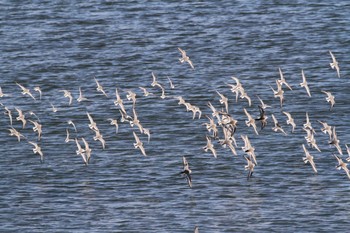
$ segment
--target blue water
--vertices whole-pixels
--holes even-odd
[[[0,6],[0,56],[1,86],[4,93],[11,95],[0,98],[0,102],[12,111],[14,119],[13,126],[27,138],[20,141],[9,135],[9,118],[4,114],[0,120],[0,232],[192,232],[196,225],[201,232],[324,232],[348,230],[350,225],[348,210],[350,182],[343,170],[336,170],[335,148],[328,145],[328,136],[323,134],[318,119],[335,127],[346,159],[345,144],[350,143],[349,129],[350,99],[349,86],[350,18],[348,1],[299,1],[288,4],[283,1],[236,1],[206,2],[100,1],[1,1]],[[229,98],[229,112],[238,122],[236,136],[238,156],[233,156],[230,150],[213,141],[218,154],[217,159],[202,149],[206,144],[207,131],[203,125],[211,112],[207,105],[208,100],[217,108],[221,109],[216,89]],[[120,118],[119,109],[113,104],[117,87],[128,112],[132,116],[132,102],[126,99],[127,91],[131,90],[137,93],[136,109],[140,122],[151,131],[151,140],[127,123],[119,123],[119,133],[108,123],[107,118]],[[309,165],[303,163],[304,124],[307,111],[316,133],[315,137],[322,152],[307,148],[314,157],[318,172],[316,176]],[[40,163],[40,157],[33,153],[31,145],[26,141],[37,141],[30,122],[22,130],[22,123],[15,120],[17,115],[15,107],[22,109],[27,119],[38,120],[28,112],[33,111],[39,118],[43,126],[43,137],[39,143],[44,153],[44,163]],[[245,126],[244,107],[255,117],[259,115],[257,94],[271,107],[267,112],[269,119],[267,127],[255,135],[253,129]],[[251,179],[247,181],[242,136],[247,134],[255,148],[258,164]],[[73,138],[85,138],[93,149],[90,165],[86,166],[77,154],[75,142],[64,143],[67,127]],[[285,103],[281,109],[269,86],[275,87],[279,66],[293,90],[285,89]],[[234,84],[232,76],[238,77],[252,100],[251,108],[244,99],[237,102],[227,83]],[[106,141],[106,149],[93,139],[94,134],[88,127],[87,111],[92,115]],[[202,119],[192,119],[192,114],[173,97],[180,96],[202,110]],[[182,169],[182,156],[186,156],[192,170],[193,188],[189,188],[184,177],[178,174]],[[145,147],[147,158],[133,147],[133,131],[137,132]],[[178,47],[185,49],[196,69],[191,71],[189,64],[180,64]],[[160,99],[161,91],[151,86],[152,80],[151,72],[155,73],[165,89],[166,99]],[[298,129],[292,134],[281,110],[291,112]],[[272,132],[272,112],[289,135]],[[305,90],[299,86],[302,68],[306,74],[312,96],[308,97]],[[339,61],[341,79],[330,67],[330,49]],[[331,112],[322,90],[331,91],[335,96],[336,104]],[[37,100],[22,95],[16,82],[30,89]],[[95,76],[107,92],[108,98],[96,91]],[[72,106],[59,90],[70,90],[74,98]],[[77,102],[80,87],[89,101]],[[144,97],[139,86],[145,87],[155,95]],[[33,88],[40,85],[43,93],[42,100]],[[172,79],[176,89],[170,89],[167,76]],[[77,132],[67,123],[70,119],[76,124]],[[59,109],[55,114],[51,110],[51,103]]]

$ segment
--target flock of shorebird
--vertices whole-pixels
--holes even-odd
[[[227,147],[232,151],[233,155],[238,156],[236,151],[237,145],[236,140],[234,136],[236,131],[238,121],[231,116],[228,112],[228,98],[216,90],[220,98],[220,104],[223,105],[221,110],[217,110],[210,101],[208,105],[212,112],[212,117],[206,115],[209,121],[208,123],[204,123],[209,134],[206,136],[207,144],[203,148],[205,152],[210,151],[215,158],[217,158],[217,153],[212,140],[218,140],[223,147]],[[321,131],[325,134],[329,135],[328,145],[336,148],[339,155],[333,154],[339,164],[335,168],[344,170],[350,180],[350,173],[347,165],[340,156],[343,154],[335,128],[322,121],[318,121],[322,126]],[[291,132],[292,134],[297,126],[291,113],[282,110],[284,99],[284,93],[283,86],[286,86],[289,90],[293,90],[284,77],[282,70],[278,68],[280,78],[276,80],[276,84],[277,88],[270,87],[273,92],[274,97],[279,99],[281,111],[287,118],[286,123],[292,127]],[[245,108],[243,110],[247,118],[245,122],[246,126],[252,127],[256,135],[259,135],[257,123],[260,121],[260,130],[263,130],[267,124],[268,117],[266,113],[266,109],[272,106],[265,104],[263,100],[257,95],[260,102],[258,106],[260,115],[255,119]],[[247,163],[244,168],[248,171],[247,179],[251,178],[257,163],[255,149],[252,145],[247,135],[241,135],[244,145],[242,148]],[[308,112],[305,113],[306,120],[302,128],[306,133],[305,139],[308,146],[321,152],[315,138],[315,131],[310,121]],[[231,88],[231,92],[236,95],[236,103],[239,98],[246,99],[250,108],[251,104],[251,99],[248,95],[239,79],[235,77],[232,77],[236,84],[226,84]],[[191,170],[187,159],[183,156],[183,170],[180,174],[185,174],[189,187],[192,187]],[[316,165],[312,156],[305,145],[301,144],[306,157],[302,158],[305,164],[309,163],[316,174],[317,172]],[[271,129],[275,132],[280,132],[287,136],[287,134],[273,114],[270,114],[274,125]],[[306,94],[311,98],[311,94],[305,74],[301,69],[301,80],[300,87],[305,88]],[[326,100],[330,105],[330,112],[335,104],[335,98],[331,91],[320,91],[326,95]],[[340,71],[338,63],[333,53],[329,51],[332,61],[329,66],[336,70],[338,78],[340,78]],[[345,144],[348,156],[345,161],[350,162],[350,148]],[[194,68],[192,63],[189,58],[179,60],[182,62],[187,60],[192,68]],[[223,138],[219,138],[219,129],[222,129]],[[195,111],[187,105],[187,111],[192,110],[195,118]],[[181,97],[179,104],[187,104]],[[185,52],[180,52],[185,56]]]
[[[235,135],[238,121],[229,112],[228,98],[223,94],[217,91],[221,110],[210,102],[207,104],[211,114],[204,114],[208,121],[203,124],[208,132],[206,136],[206,145],[202,147],[205,152],[209,152],[217,159],[217,153],[213,141],[218,141],[221,146],[225,148],[229,148],[233,155],[237,156],[237,146]],[[114,104],[119,111],[120,115],[119,119],[106,118],[114,128],[116,133],[118,133],[119,123],[128,123],[133,128],[138,128],[139,134],[133,129],[133,134],[135,141],[133,145],[137,149],[139,149],[142,155],[147,156],[143,141],[138,137],[141,135],[147,135],[148,143],[151,139],[151,134],[149,129],[143,127],[138,117],[136,110],[137,93],[130,90],[126,91],[126,99],[132,103],[131,115],[128,114],[129,110],[124,105],[124,101],[119,92],[121,92],[116,87]],[[44,161],[44,154],[41,149],[40,144],[42,133],[42,125],[38,116],[32,111],[24,113],[20,108],[14,107],[17,114],[16,121],[22,122],[22,130],[26,127],[27,119],[33,126],[33,130],[37,135],[37,140],[30,140],[21,133],[19,129],[14,129],[13,122],[12,110],[1,103],[9,120],[10,130],[10,136],[15,136],[19,142],[24,138],[27,142],[33,146],[33,152],[39,155],[42,162]],[[150,82],[150,87],[139,87],[145,97],[156,94],[150,92],[151,88],[158,89],[161,99],[170,98],[178,100],[178,104],[185,106],[187,112],[191,111],[193,114],[193,119],[202,117],[202,112],[199,107],[188,102],[181,96],[169,96],[165,94],[165,89],[164,85],[160,84],[156,75],[152,72],[152,82]],[[302,127],[306,134],[305,138],[307,146],[304,144],[301,145],[306,156],[302,158],[305,163],[309,163],[316,174],[317,172],[316,165],[307,147],[320,151],[315,138],[315,130],[312,125],[307,111],[305,114],[306,120]],[[260,102],[258,106],[259,116],[253,117],[249,111],[245,108],[243,110],[247,118],[245,122],[247,127],[252,127],[255,134],[259,136],[259,131],[257,123],[260,122],[260,131],[266,128],[269,116],[266,113],[266,109],[272,107],[266,103],[257,95],[256,95]],[[343,169],[350,180],[350,174],[347,165],[340,156],[343,154],[336,131],[335,126],[329,126],[327,122],[319,121],[322,126],[321,131],[329,136],[328,144],[336,148],[339,154],[334,156],[338,162],[337,169]],[[292,127],[291,132],[292,134],[296,127],[292,114],[281,109],[284,103],[284,86],[292,92],[293,89],[286,80],[281,69],[279,67],[279,74],[280,78],[276,80],[276,90],[271,86],[274,98],[279,98],[279,104],[282,112],[287,118],[286,123]],[[248,171],[247,179],[251,178],[255,168],[258,164],[254,146],[253,147],[247,135],[239,135],[245,144],[242,148],[244,153],[244,157],[247,163],[243,168]],[[88,142],[85,138],[71,138],[69,129],[66,127],[66,144],[71,142],[76,144],[76,154],[81,156],[85,165],[89,164],[92,152]],[[235,96],[236,103],[239,99],[245,99],[251,108],[252,102],[243,85],[237,77],[231,77],[235,84],[226,83]],[[86,116],[89,121],[88,127],[94,133],[93,140],[100,142],[103,149],[106,147],[106,143],[100,130],[92,115],[86,111]],[[34,100],[42,98],[42,92],[39,86],[34,87],[34,91],[40,96],[35,95],[28,88],[21,84],[16,82],[16,84],[21,90],[23,95],[30,97]],[[179,173],[184,175],[190,188],[192,186],[191,170],[187,158],[183,155],[183,170]],[[273,114],[270,115],[273,121],[272,131],[287,135],[282,126]],[[193,63],[184,50],[178,48],[181,54],[180,63],[188,63],[191,69],[195,69]],[[305,89],[307,96],[311,97],[311,93],[303,70],[301,70],[301,81],[300,86]],[[322,90],[326,97],[326,101],[330,103],[329,111],[332,111],[335,103],[335,99],[331,92]],[[331,68],[336,70],[338,76],[340,79],[340,71],[338,63],[334,55],[329,51],[332,61],[330,64]],[[74,99],[70,90],[59,90],[68,101],[68,106],[72,105]],[[98,80],[94,77],[97,92],[106,97],[108,96],[105,90]],[[75,101],[80,102],[89,100],[83,94],[82,90],[79,86],[79,96]],[[4,93],[0,86],[0,98],[8,97],[9,95]],[[76,127],[73,121],[69,120],[66,126],[70,125],[77,131]],[[56,113],[59,110],[50,102],[52,112]],[[167,77],[171,89],[175,88],[171,78]],[[350,149],[345,144],[349,157],[345,159],[350,162]]]

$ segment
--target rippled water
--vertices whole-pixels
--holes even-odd
[[[15,107],[22,109],[28,119],[37,119],[28,112],[34,111],[43,125],[43,136],[40,144],[45,156],[44,164],[32,151],[32,145],[9,136],[9,120],[4,114],[0,121],[1,162],[0,167],[0,231],[29,232],[192,232],[195,225],[199,226],[200,232],[259,232],[266,231],[286,232],[347,230],[350,222],[348,209],[350,182],[344,171],[335,170],[337,162],[332,155],[337,149],[328,146],[328,136],[322,134],[318,120],[326,121],[336,129],[346,158],[345,144],[350,143],[349,130],[350,99],[349,62],[350,26],[349,1],[331,1],[323,3],[316,1],[298,1],[290,5],[282,1],[255,1],[189,2],[168,1],[163,3],[148,1],[75,1],[71,3],[59,1],[4,1],[0,2],[1,34],[0,56],[1,84],[3,92],[11,95],[0,99],[1,103],[11,109],[15,118]],[[206,102],[211,101],[216,108],[221,108],[216,90],[229,97],[229,112],[239,121],[236,134],[238,157],[214,141],[218,154],[217,159],[202,150],[206,143],[205,114],[211,114]],[[120,123],[118,135],[106,118],[120,118],[118,108],[113,104],[117,87],[131,115],[132,103],[126,99],[127,90],[137,92],[136,110],[143,126],[151,131],[151,141],[147,144],[147,136],[140,135],[148,155],[144,157],[133,146],[133,131],[138,132],[127,123]],[[271,130],[272,122],[257,135],[245,125],[244,107],[254,116],[259,115],[257,94],[273,107],[267,113],[275,115],[289,136],[284,136]],[[322,152],[310,148],[318,170],[317,176],[302,160],[303,154],[305,112],[309,113],[310,119],[317,133],[315,137]],[[298,127],[293,135],[269,86],[275,86],[275,79],[279,78],[278,67],[282,69],[286,80],[292,85],[293,91],[285,90],[285,102],[282,110],[291,112]],[[247,181],[241,136],[247,133],[256,151],[258,163],[251,179]],[[75,154],[76,143],[64,143],[68,127],[72,137],[87,138],[93,151],[89,166],[84,166],[82,159]],[[238,77],[252,99],[251,107],[243,100],[235,101],[235,97],[226,83],[234,84],[231,76]],[[106,150],[93,140],[94,133],[89,129],[86,111],[93,115],[106,141]],[[175,96],[180,96],[203,111],[202,119],[192,119],[192,113],[176,103]],[[193,188],[188,187],[184,178],[178,175],[182,168],[182,156],[186,156],[192,170]],[[31,89],[39,85],[43,92],[42,100],[35,100],[21,94],[17,82]],[[15,121],[13,126],[33,142],[37,137],[30,122],[21,130],[21,122]],[[195,66],[195,70],[179,62],[178,46],[186,50]],[[340,64],[341,80],[329,66],[331,59],[328,50],[332,50]],[[156,74],[168,97],[161,100],[159,90],[151,86],[152,79],[151,72]],[[301,69],[304,69],[312,94],[310,99],[301,87]],[[321,90],[331,91],[335,95],[336,103],[332,112]],[[71,107],[60,90],[69,89],[75,98]],[[94,77],[104,86],[109,98],[97,92]],[[79,86],[90,101],[77,103]],[[147,87],[154,95],[145,98],[138,86]],[[70,119],[77,125],[77,133],[66,123]],[[172,79],[176,89],[170,89],[167,76]],[[50,102],[58,108],[58,112],[52,113]]]

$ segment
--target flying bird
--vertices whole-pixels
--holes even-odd
[[[225,107],[226,112],[228,112],[228,98],[226,97],[218,91],[216,91],[219,96],[220,96],[220,100],[219,100],[221,104],[223,104]]]
[[[193,70],[194,68],[194,66],[192,62],[188,56],[187,55],[185,51],[180,48],[177,49],[180,51],[182,57],[180,58],[179,59],[180,62],[182,63],[186,62],[189,63],[189,64]]]
[[[39,86],[35,86],[37,87],[34,87],[34,91],[38,92],[39,93],[39,97],[41,101],[42,96],[42,92],[40,87]]]
[[[44,156],[40,146],[36,143],[34,142],[28,141],[28,143],[34,146],[33,150],[34,154],[39,154],[40,156],[40,161],[43,162],[44,158]]]
[[[300,83],[300,86],[305,88],[309,97],[311,97],[310,88],[309,90],[308,84],[306,80],[306,78],[303,70],[301,70],[302,75],[302,79],[303,81],[304,82]]]
[[[261,104],[262,105],[258,105],[264,110],[267,108],[270,108],[271,106],[264,103],[264,101],[257,95],[258,98]]]
[[[280,79],[276,81],[282,86],[284,83],[285,87],[286,85],[291,91],[292,89],[288,83],[286,81],[283,74],[281,69],[279,68]]]
[[[16,136],[18,140],[19,143],[21,138],[25,138],[22,134],[12,127],[9,129],[10,133],[9,135],[12,136]]]
[[[244,107],[244,112],[248,119],[248,120],[245,121],[245,122],[248,127],[252,126],[257,136],[258,134],[258,132],[256,126],[255,119],[253,118],[252,117]]]
[[[92,148],[91,150],[88,143],[84,138],[82,138],[83,144],[84,142],[84,147],[85,147],[84,149],[86,161],[86,165],[90,163],[89,162],[91,157]]]
[[[349,179],[350,179],[350,173],[348,168],[347,167],[348,164],[343,161],[340,157],[334,154],[332,155],[337,159],[338,163],[338,166],[337,164],[336,169],[341,170],[339,169],[343,169],[346,173]]]
[[[94,78],[94,79],[96,83],[97,87],[96,90],[99,92],[104,93],[102,94],[106,96],[107,97],[108,97],[106,93],[103,88],[95,77]]]
[[[27,121],[26,122],[25,115],[26,114],[23,114],[22,110],[21,110],[17,108],[15,108],[18,113],[18,117],[16,117],[17,122],[18,121],[22,121],[23,128],[22,126],[23,130],[25,126]]]
[[[284,101],[284,92],[280,83],[276,80],[277,88],[277,90],[274,90],[270,85],[270,87],[272,90],[275,98],[279,97],[280,101],[280,105],[281,109]]]
[[[79,97],[77,99],[78,102],[87,101],[88,99],[83,96],[82,91],[80,86],[79,89]]]
[[[71,105],[73,100],[73,98],[70,91],[66,90],[61,90],[58,92],[64,92],[64,97],[68,98],[69,100],[69,105]]]
[[[0,98],[4,97],[9,96],[8,94],[4,94],[1,87],[0,88]]]
[[[207,150],[210,150],[215,158],[217,158],[216,150],[215,149],[211,141],[211,138],[208,136],[206,136],[207,142],[206,146],[203,147],[204,151],[207,152],[209,151]]]
[[[135,150],[136,149],[140,149],[141,153],[145,156],[147,156],[145,152],[145,150],[143,146],[143,144],[140,140],[136,133],[133,131],[133,133],[136,143],[134,143]]]
[[[191,189],[192,187],[192,179],[190,174],[192,173],[191,169],[189,168],[189,164],[186,158],[185,157],[184,155],[183,158],[183,171],[179,174],[184,174],[186,178],[188,184]]]
[[[77,147],[76,153],[77,155],[81,155],[83,160],[86,166],[88,164],[87,161],[85,153],[85,150],[83,149],[82,148],[80,144],[81,143],[79,143],[77,138],[75,138],[75,140]]]
[[[167,78],[169,82],[170,88],[172,89],[176,88],[175,87],[172,81],[168,76]]]
[[[34,96],[33,96],[28,88],[26,88],[20,84],[16,82],[17,85],[21,88],[22,92],[23,95],[27,95],[34,99],[35,100],[36,100]]]
[[[275,117],[273,113],[272,115],[271,115],[274,122],[274,127],[271,129],[275,132],[278,132],[279,131],[283,133],[284,135],[288,135],[287,134],[283,129]]]
[[[267,125],[267,121],[268,117],[266,116],[264,108],[260,105],[258,105],[259,110],[260,114],[259,118],[255,119],[256,121],[260,121],[261,123],[261,130]]]
[[[5,105],[4,109],[5,107],[5,111],[4,114],[8,116],[10,120],[10,124],[12,127],[12,116],[10,108],[9,110]]]
[[[247,165],[244,166],[245,170],[249,170],[247,177],[248,181],[252,176],[254,171],[255,164],[252,161],[250,157],[244,156],[247,162]]]
[[[288,119],[287,119],[286,123],[291,125],[292,127],[292,133],[294,132],[296,125],[293,118],[289,112],[282,111],[284,112],[282,113],[286,115]]]
[[[303,149],[305,154],[305,157],[303,157],[303,160],[305,164],[309,162],[312,167],[313,170],[316,174],[317,172],[316,166],[314,162],[313,157],[306,148],[304,144],[302,144]]]
[[[330,103],[330,108],[329,110],[331,111],[335,103],[335,99],[334,94],[333,96],[331,92],[323,91],[322,89],[322,93],[326,94],[327,95],[326,100],[326,101]]]
[[[329,51],[330,55],[331,55],[332,61],[330,64],[330,65],[332,69],[336,69],[338,78],[340,78],[340,70],[339,65],[335,57],[331,51]]]

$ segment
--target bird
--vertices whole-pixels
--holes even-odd
[[[255,164],[252,162],[250,157],[244,156],[247,162],[247,165],[244,166],[245,170],[249,170],[247,177],[248,181],[252,176],[254,171]]]
[[[222,121],[221,120],[219,114],[219,113],[216,109],[211,103],[212,102],[208,102],[207,106],[208,104],[208,106],[212,111],[212,116],[217,118],[218,122]]]
[[[77,129],[73,121],[72,120],[68,120],[67,123],[70,125],[72,125],[75,131],[76,133],[77,131]]]
[[[32,111],[29,111],[30,116],[35,116],[36,117],[38,121],[40,121],[39,117]]]
[[[230,149],[233,154],[237,156],[237,153],[235,148],[233,144],[234,142],[236,145],[236,142],[233,135],[231,135],[230,130],[224,127],[221,129],[223,129],[224,135],[224,139],[220,139],[219,142],[225,149],[226,147],[230,148]]]
[[[133,106],[135,106],[136,102],[136,93],[134,93],[134,92],[129,90],[129,91],[126,92],[129,93],[125,96],[128,98],[126,99],[130,101],[130,99],[133,103]]]
[[[349,157],[345,159],[349,162],[350,162],[350,149],[346,143],[345,145],[347,152],[348,156]]]
[[[42,132],[42,125],[36,121],[28,120],[34,125],[33,130],[33,131],[38,133],[38,141],[40,141]]]
[[[329,110],[331,111],[335,103],[335,99],[334,94],[333,96],[331,92],[323,91],[324,90],[320,91],[328,96],[326,98],[327,102],[331,103],[330,104],[330,108]]]
[[[339,65],[335,57],[331,51],[329,51],[330,55],[331,55],[332,61],[330,64],[330,65],[332,69],[336,69],[338,78],[340,78],[340,70]]]
[[[309,97],[311,97],[310,88],[309,90],[308,84],[306,80],[306,79],[303,69],[301,70],[302,78],[303,82],[299,84],[301,85],[300,86],[305,88]]]
[[[249,155],[249,157],[256,166],[257,164],[257,162],[255,152],[255,147],[252,146],[250,141],[247,135],[241,135],[241,137],[244,142],[244,147],[242,147],[242,149],[245,153]]]
[[[22,136],[22,138],[25,138],[22,134],[12,127],[9,129],[8,129],[10,132],[10,134],[8,135],[12,136],[16,136],[18,140],[19,143]]]
[[[195,118],[197,113],[198,113],[198,119],[200,119],[202,114],[202,112],[198,106],[193,105],[192,104],[190,109],[193,113],[193,120]]]
[[[238,101],[238,97],[241,92],[245,90],[244,89],[239,79],[238,78],[233,76],[233,77],[230,78],[233,79],[236,83],[236,85],[228,84],[226,84],[232,88],[230,89],[232,93],[236,94],[236,102]]]
[[[247,135],[241,135],[241,137],[244,143],[244,147],[243,145],[242,149],[245,153],[251,146],[250,140],[249,139]]]
[[[69,131],[67,128],[66,131],[66,137],[65,142],[67,143],[71,141],[75,141],[72,139],[70,139],[70,137]]]
[[[348,164],[343,161],[340,157],[334,154],[332,155],[337,159],[338,163],[338,166],[337,164],[336,169],[341,170],[339,169],[343,169],[346,173],[349,179],[350,179],[350,173],[348,168],[347,167]]]
[[[97,130],[93,129],[94,133],[95,131],[95,136],[93,138],[96,142],[97,140],[101,142],[103,150],[104,148],[105,150],[106,143],[104,139],[102,134],[101,134],[99,130]]]
[[[98,131],[99,130],[96,123],[93,119],[91,115],[87,112],[86,113],[90,122],[90,124],[88,124],[89,128],[92,130]]]
[[[133,131],[133,134],[136,142],[133,144],[135,148],[136,149],[140,149],[141,153],[145,156],[147,156],[142,142],[140,140],[136,133]]]
[[[204,126],[205,124],[207,131],[208,129],[209,134],[212,130],[213,133],[212,136],[213,138],[217,138],[218,134],[218,131],[217,126],[213,118],[208,117],[210,116],[205,116],[209,119],[209,123],[203,123]]]
[[[133,119],[134,120],[130,121],[131,128],[132,127],[135,125],[139,128],[140,132],[143,133],[143,128],[139,120],[138,119],[138,118],[135,108],[133,108]]]
[[[220,96],[220,100],[219,100],[221,105],[222,103],[225,107],[226,112],[228,112],[228,98],[226,97],[218,91],[216,91],[219,96]]]
[[[59,92],[64,92],[64,97],[68,98],[69,100],[69,105],[73,104],[72,103],[73,98],[70,91],[66,90],[59,90]]]
[[[79,89],[79,97],[77,99],[78,102],[87,101],[88,99],[83,96],[82,91],[80,86]]]
[[[119,110],[119,111],[121,115],[120,122],[123,122],[121,123],[125,122],[129,122],[133,120],[131,116],[130,116],[125,112],[120,109]]]
[[[147,135],[148,137],[148,144],[150,142],[151,134],[149,129],[147,128],[143,128],[143,134]]]
[[[192,109],[192,104],[187,102],[184,103],[184,104],[186,108],[186,110],[187,112],[194,109]],[[193,118],[194,118],[194,117],[193,116]]]
[[[4,97],[9,96],[8,94],[4,94],[1,87],[0,88],[0,98]]]
[[[261,130],[267,125],[267,121],[268,117],[266,116],[264,108],[260,105],[258,105],[259,111],[260,113],[259,118],[254,119],[257,121],[260,121],[261,123]]]
[[[321,151],[318,146],[316,142],[316,139],[315,139],[313,131],[307,128],[302,128],[307,132],[307,136],[305,136],[305,138],[309,146],[312,146],[310,147],[317,149],[320,153]]]
[[[51,102],[50,104],[52,108],[52,112],[56,113],[58,110]]]
[[[190,174],[192,173],[191,169],[189,168],[189,164],[186,158],[185,157],[184,155],[183,158],[183,171],[179,174],[184,174],[186,178],[188,184],[191,189],[192,187],[192,179]]]
[[[280,83],[276,80],[277,88],[277,90],[274,90],[270,85],[270,87],[272,90],[274,94],[275,99],[276,98],[279,97],[280,99],[280,105],[281,109],[284,101],[284,92]]]
[[[180,48],[177,49],[180,51],[182,57],[180,58],[179,59],[180,62],[182,63],[186,62],[189,63],[189,64],[193,70],[194,68],[194,66],[192,62],[188,56],[187,55],[185,51]]]
[[[84,148],[83,150],[80,144],[79,143],[77,138],[75,138],[75,140],[77,147],[76,153],[77,155],[81,155],[83,160],[86,166],[88,164],[87,161],[85,153],[85,152]]]
[[[201,117],[202,112],[201,112],[200,108],[187,102],[184,105],[186,106],[186,110],[188,111],[192,111],[193,115],[193,119],[195,118],[197,113],[198,113],[198,119],[202,118]]]
[[[176,88],[175,87],[171,79],[167,76],[167,78],[169,82],[170,88],[172,89]]]
[[[312,133],[315,133],[315,131],[312,126],[309,118],[308,112],[306,112],[306,123],[303,124],[303,128],[304,130],[308,130],[308,129],[312,131]]]
[[[286,81],[283,74],[282,70],[279,68],[280,79],[276,81],[282,86],[284,83],[285,87],[286,85],[291,91],[292,89],[288,83]]]
[[[184,100],[182,96],[176,96],[175,99],[177,99],[179,101],[178,104],[179,105],[185,105],[186,101]]]
[[[115,119],[109,118],[106,120],[110,121],[110,125],[114,125],[116,129],[116,135],[118,133],[119,125],[118,126],[118,121]]]
[[[139,87],[143,92],[143,96],[147,97],[148,96],[153,94],[151,93],[147,90],[147,89],[143,87]]]
[[[275,117],[273,113],[272,115],[271,115],[274,122],[274,127],[271,129],[275,132],[278,132],[279,131],[283,133],[284,135],[288,135],[287,134],[283,129]]]
[[[291,125],[292,126],[292,130],[291,132],[293,133],[295,129],[296,125],[293,118],[289,112],[283,111],[283,115],[284,114],[286,115],[288,119],[287,119],[286,123]]]
[[[332,127],[328,125],[328,124],[327,122],[323,122],[318,120],[319,123],[323,125],[322,126],[321,130],[324,134],[328,134],[331,139],[332,133]]]
[[[199,233],[199,227],[197,226],[195,226],[194,231],[194,233]]]
[[[154,72],[151,72],[152,77],[152,81],[151,85],[152,87],[159,86],[161,85],[158,83],[156,75],[155,76]]]
[[[261,107],[264,111],[266,108],[270,108],[271,106],[264,103],[264,102],[257,94],[257,97],[259,100],[261,104],[262,105],[258,105],[261,106]]]
[[[119,106],[120,110],[124,113],[122,114],[126,114],[126,111],[123,104],[123,101],[120,96],[118,90],[118,89],[117,87],[115,92],[116,98],[116,100],[114,102],[115,106],[119,107],[117,106]]]
[[[17,85],[22,89],[22,93],[23,95],[27,95],[34,99],[35,100],[36,100],[34,96],[31,94],[30,90],[26,88],[20,84],[16,82]]]
[[[215,158],[217,158],[216,150],[215,149],[211,141],[211,138],[208,136],[206,136],[207,142],[206,146],[203,147],[204,151],[207,152],[209,151],[207,150],[210,150]]]
[[[34,91],[38,92],[39,94],[39,98],[41,101],[42,96],[42,92],[40,87],[39,86],[35,86],[37,87],[34,87]]]
[[[251,106],[251,99],[247,94],[243,88],[240,94],[240,98],[242,99],[246,98],[244,99],[247,99],[249,107]]]
[[[161,89],[162,93],[160,97],[161,99],[165,99],[167,96],[165,94],[165,88],[163,86],[159,85],[159,86]]]
[[[257,136],[258,134],[258,132],[256,126],[255,119],[251,117],[251,116],[244,107],[244,112],[245,114],[248,118],[249,119],[245,121],[245,122],[248,127],[252,126]]]
[[[106,96],[107,97],[108,97],[102,86],[100,84],[96,78],[95,76],[94,79],[96,83],[97,87],[96,90],[99,92],[104,93],[102,94]]]
[[[26,114],[23,114],[22,110],[18,108],[15,108],[18,113],[18,117],[16,117],[17,122],[18,121],[22,121],[23,128],[22,126],[23,130],[25,126],[27,121],[26,122],[25,115]]]
[[[308,162],[309,162],[312,167],[312,168],[315,173],[317,173],[317,171],[316,166],[314,162],[313,157],[306,148],[304,144],[302,144],[303,149],[305,153],[305,157],[303,157],[303,160],[305,164]]]
[[[343,156],[343,153],[339,143],[340,143],[340,142],[337,137],[336,131],[335,130],[335,126],[334,126],[332,131],[332,135],[331,140],[328,141],[329,145],[336,147],[336,148],[341,156],[342,154]]]
[[[12,117],[11,110],[5,106],[5,108],[4,106],[5,110],[4,114],[8,116],[10,120],[10,124],[12,127]]]
[[[84,149],[86,161],[86,164],[90,164],[89,163],[91,156],[92,149],[90,149],[88,142],[84,139],[86,138],[82,138],[83,144],[84,142],[84,147],[85,147]]]
[[[34,146],[33,150],[34,154],[39,154],[40,156],[40,161],[43,162],[44,160],[44,156],[40,146],[36,143],[31,141],[28,141],[28,143]]]
[[[219,112],[221,117],[221,120],[217,123],[224,128],[229,130],[232,135],[236,132],[237,126],[238,121],[234,119],[231,115],[225,112]]]

